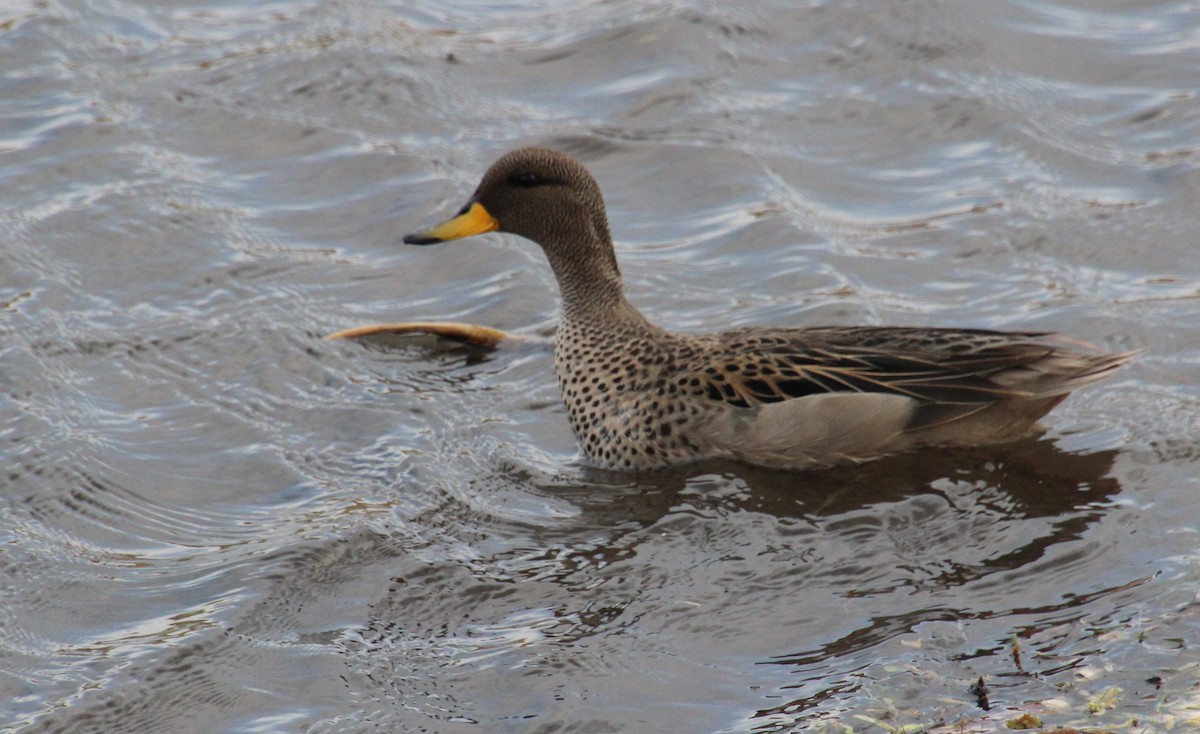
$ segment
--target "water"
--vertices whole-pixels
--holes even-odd
[[[1053,725],[1165,728],[1196,717],[1198,401],[1200,263],[1195,240],[1200,112],[1196,89],[1200,8],[1190,3],[999,2],[835,3],[173,3],[93,1],[9,3],[0,14],[0,487],[0,718],[12,732],[320,732],[881,731],[879,723],[989,732],[1026,711]],[[844,471],[787,475],[726,463],[634,477],[589,470],[569,434],[545,349],[470,350],[323,342],[322,335],[356,324],[411,319],[463,320],[544,337],[557,320],[553,279],[535,246],[499,235],[421,250],[397,246],[399,236],[456,209],[497,154],[526,142],[557,146],[583,157],[604,189],[631,298],[657,321],[686,331],[749,324],[883,323],[1058,330],[1111,349],[1145,349],[1137,364],[1059,407],[1045,436],[994,451],[923,452]],[[988,710],[970,685],[984,679]]]

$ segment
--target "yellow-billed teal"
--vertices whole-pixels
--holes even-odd
[[[1036,421],[1074,390],[1104,379],[1130,360],[1134,353],[1088,354],[1056,342],[1046,333],[910,327],[743,328],[711,334],[677,334],[651,323],[626,299],[600,189],[585,167],[567,154],[540,148],[524,148],[507,153],[491,166],[467,204],[447,222],[403,238],[408,244],[432,244],[492,231],[513,232],[542,246],[562,291],[561,317],[554,344],[556,374],[572,427],[588,458],[607,469],[648,469],[703,458],[730,458],[773,467],[804,468],[864,460],[917,446],[986,444],[1015,439],[1031,431]]]

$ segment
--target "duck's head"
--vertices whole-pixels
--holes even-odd
[[[595,181],[583,165],[569,155],[548,149],[530,147],[514,150],[504,155],[489,168],[472,196],[454,217],[431,228],[404,236],[404,243],[416,245],[429,245],[493,231],[513,233],[536,242],[546,250],[552,262],[562,255],[579,256],[612,249],[602,195]]]

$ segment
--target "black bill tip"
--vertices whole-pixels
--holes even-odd
[[[403,243],[411,245],[428,245],[437,244],[443,242],[441,238],[430,235],[424,232],[418,232],[403,236]]]

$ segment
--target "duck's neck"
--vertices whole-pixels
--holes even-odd
[[[573,320],[588,320],[621,310],[626,303],[623,284],[618,265],[610,248],[606,253],[596,253],[590,257],[580,257],[574,253],[559,254],[548,253],[550,262],[560,289],[563,317]]]
[[[555,274],[562,298],[562,311],[564,318],[581,320],[593,315],[599,316],[618,308],[625,302],[623,283],[614,251],[606,217],[602,207],[584,207],[563,218],[566,226],[561,223],[542,236],[532,238],[540,243]]]

